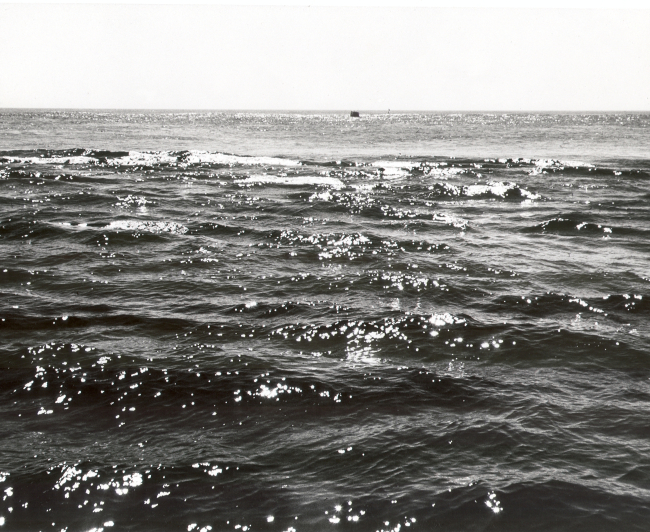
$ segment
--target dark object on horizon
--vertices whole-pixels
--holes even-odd
[[[350,113],[350,117],[358,117],[356,118],[360,117],[359,112],[355,111],[351,111]]]

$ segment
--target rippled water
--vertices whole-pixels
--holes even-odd
[[[35,111],[0,113],[0,338],[0,414],[3,425],[0,459],[0,522],[6,530],[370,531],[439,530],[646,530],[650,512],[649,359],[650,115],[369,115],[357,121],[337,114],[116,113]]]

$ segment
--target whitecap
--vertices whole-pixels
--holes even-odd
[[[432,325],[436,326],[441,327],[447,324],[458,324],[465,323],[465,319],[454,316],[447,312],[447,313],[440,314],[434,313],[428,320]]]
[[[213,153],[205,151],[191,150],[190,155],[182,158],[184,162],[191,164],[210,163],[214,164],[235,165],[256,165],[279,166],[299,166],[302,164],[299,160],[295,160],[276,157],[252,156],[240,156],[232,155],[216,152]]]
[[[538,159],[530,161],[537,167],[540,168],[556,168],[561,169],[565,167],[576,168],[595,168],[592,164],[576,160],[569,160],[547,159]]]
[[[413,170],[412,169],[422,166],[420,162],[408,161],[384,161],[380,160],[371,163],[370,166],[382,168],[386,169],[390,168],[405,169]]]
[[[466,229],[469,223],[468,221],[456,216],[451,214],[441,213],[434,213],[432,220],[437,223],[441,223],[462,229]]]
[[[89,164],[95,164],[98,162],[96,158],[85,156],[63,156],[41,157],[6,157],[2,157],[12,163],[31,164],[72,164],[76,165]]]
[[[136,166],[140,165],[149,166],[163,164],[178,163],[178,157],[169,152],[146,152],[130,151],[129,155],[117,158],[112,158],[107,161],[110,166]]]
[[[401,168],[397,168],[390,167],[381,170],[382,176],[389,178],[394,178],[407,176],[411,175],[409,171]]]
[[[212,152],[196,150],[191,151],[179,154],[172,152],[146,152],[130,151],[129,155],[107,160],[108,164],[125,166],[144,165],[148,166],[166,164],[178,164],[182,165],[201,164],[240,165],[264,165],[287,166],[301,166],[301,161],[274,157],[239,156],[226,154],[218,152]]]
[[[103,228],[104,229],[119,231],[127,231],[146,232],[156,234],[163,233],[184,234],[189,230],[184,226],[175,222],[151,221],[125,220],[119,220],[112,222]]]
[[[490,194],[501,197],[505,197],[510,191],[516,191],[523,197],[530,199],[539,199],[540,195],[532,193],[527,190],[520,188],[516,183],[508,182],[489,182],[485,185],[470,185],[466,187],[465,194],[468,196],[475,196],[487,194]]]
[[[262,175],[254,175],[247,178],[235,180],[235,183],[247,185],[260,184],[273,184],[297,186],[311,185],[322,186],[328,186],[337,189],[341,189],[345,187],[344,183],[337,178],[326,176],[299,176],[293,177]]]
[[[465,169],[457,167],[442,168],[434,167],[425,167],[424,170],[425,175],[432,176],[439,178],[446,179],[460,174],[464,174],[466,171]]]

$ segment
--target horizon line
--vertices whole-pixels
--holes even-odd
[[[606,114],[633,113],[637,114],[650,113],[650,109],[641,110],[635,109],[601,110],[594,109],[576,110],[564,110],[560,109],[554,110],[526,109],[513,110],[503,109],[485,109],[481,110],[459,109],[393,109],[389,108],[379,109],[364,109],[360,108],[340,109],[280,109],[266,108],[262,109],[246,108],[176,108],[98,107],[0,107],[0,112],[11,111],[89,111],[122,112],[200,112],[206,113],[210,112],[227,113],[349,113],[353,111],[361,113],[378,114],[389,114],[428,113],[479,113],[483,114],[492,113],[548,113],[555,114],[559,113],[572,114]]]

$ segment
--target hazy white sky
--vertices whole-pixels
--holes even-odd
[[[650,9],[559,9],[467,8],[405,7],[345,7],[312,3],[312,8],[305,5],[277,6],[172,5],[70,4],[0,4],[0,107],[231,109],[486,110],[650,110]]]

